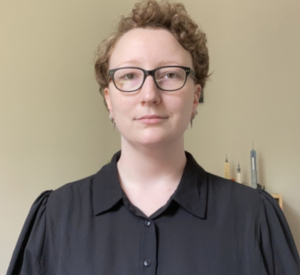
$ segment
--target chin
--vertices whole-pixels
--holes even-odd
[[[184,136],[182,135],[175,135],[177,136],[171,135],[173,136],[169,135],[168,136],[164,135],[159,136],[159,135],[149,137],[140,139],[138,143],[143,146],[151,148],[158,148],[167,147],[171,145],[172,146],[177,142]]]
[[[160,146],[168,142],[166,138],[160,138],[156,136],[157,137],[149,138],[150,137],[142,139],[139,141],[137,142],[141,145],[147,146],[154,147]]]
[[[181,140],[182,140],[184,132],[178,131],[171,131],[171,129],[161,128],[151,128],[153,129],[147,128],[149,129],[143,129],[145,130],[135,132],[135,131],[131,132],[130,135],[122,135],[122,138],[134,146],[142,146],[152,148],[156,148],[164,146],[169,146]]]

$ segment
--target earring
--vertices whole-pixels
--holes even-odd
[[[193,121],[195,117],[197,114],[197,109],[196,111],[192,113],[190,121],[191,129],[192,127]]]
[[[113,125],[113,130],[115,130],[115,121],[111,114],[109,114],[109,118]]]

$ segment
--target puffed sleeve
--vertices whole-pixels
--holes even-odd
[[[300,275],[300,262],[298,253],[292,235],[285,217],[278,204],[271,195],[261,190],[260,192],[261,196],[261,204],[259,236],[263,258],[269,274],[284,275],[282,274],[291,275]]]
[[[22,230],[16,245],[7,273],[7,275],[33,275],[40,274],[40,260],[43,250],[46,231],[46,216],[45,212],[48,199],[49,196],[52,191],[45,191],[36,199],[31,208]]]

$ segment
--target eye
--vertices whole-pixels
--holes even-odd
[[[165,77],[172,79],[172,78],[176,78],[178,76],[174,73],[169,73],[165,75],[167,76]]]
[[[178,78],[177,74],[173,72],[169,72],[161,74],[157,80],[155,81],[160,82],[167,80],[173,80]]]
[[[125,75],[121,78],[125,79],[132,80],[136,77],[136,75],[132,73],[129,73]]]
[[[116,71],[115,75],[115,79],[118,81],[132,81],[140,79],[143,75],[142,71],[135,69],[129,69],[125,68],[123,69],[119,69],[121,70]]]
[[[167,81],[181,81],[185,76],[185,72],[182,68],[178,67],[161,67],[156,73],[156,79],[158,82]]]

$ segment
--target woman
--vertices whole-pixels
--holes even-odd
[[[291,234],[285,219],[277,204],[267,193],[236,184],[205,172],[196,162],[190,154],[184,151],[184,131],[196,116],[199,97],[208,76],[208,54],[205,35],[189,17],[182,4],[158,3],[153,0],[136,4],[130,16],[121,19],[118,30],[99,46],[95,66],[97,79],[113,124],[121,132],[121,152],[116,153],[111,162],[94,175],[62,187],[55,191],[47,191],[38,198],[32,208],[22,231],[7,274],[83,275],[102,274],[116,275],[157,274],[161,275],[198,274],[214,275],[221,274],[239,275],[244,274],[300,274],[299,257]]]

